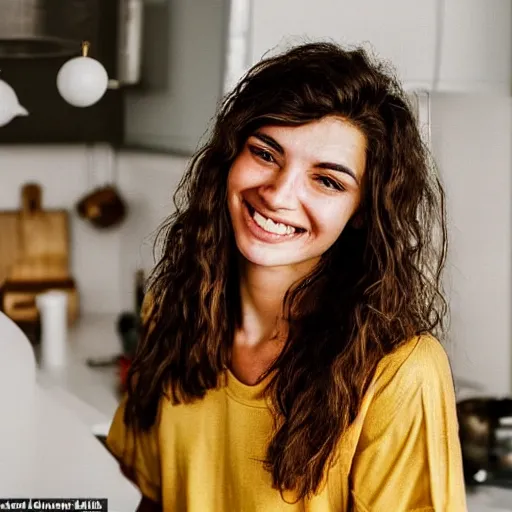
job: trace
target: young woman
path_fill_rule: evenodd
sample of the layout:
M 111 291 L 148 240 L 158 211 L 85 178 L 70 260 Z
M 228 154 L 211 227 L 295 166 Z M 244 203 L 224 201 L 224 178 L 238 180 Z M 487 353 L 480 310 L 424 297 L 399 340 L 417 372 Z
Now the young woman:
M 466 510 L 452 375 L 447 356 L 439 341 L 446 307 L 440 288 L 440 274 L 446 252 L 443 194 L 409 106 L 397 81 L 361 50 L 347 51 L 328 42 L 302 45 L 255 65 L 222 104 L 210 140 L 193 158 L 178 191 L 176 210 L 166 230 L 163 254 L 149 283 L 145 329 L 130 373 L 130 387 L 113 420 L 107 444 L 144 496 L 139 509 L 179 512 L 272 512 L 417 511 L 456 512 Z

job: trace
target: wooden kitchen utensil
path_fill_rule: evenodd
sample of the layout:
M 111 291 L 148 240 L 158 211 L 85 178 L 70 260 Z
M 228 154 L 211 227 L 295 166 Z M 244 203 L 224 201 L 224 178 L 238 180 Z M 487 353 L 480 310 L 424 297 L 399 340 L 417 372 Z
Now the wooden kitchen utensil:
M 19 230 L 20 250 L 23 256 L 21 261 L 17 262 L 11 272 L 10 279 L 15 280 L 45 280 L 68 279 L 69 256 L 68 213 L 64 210 L 42 210 L 42 195 L 41 186 L 30 183 L 23 186 L 21 196 L 22 208 L 19 214 Z

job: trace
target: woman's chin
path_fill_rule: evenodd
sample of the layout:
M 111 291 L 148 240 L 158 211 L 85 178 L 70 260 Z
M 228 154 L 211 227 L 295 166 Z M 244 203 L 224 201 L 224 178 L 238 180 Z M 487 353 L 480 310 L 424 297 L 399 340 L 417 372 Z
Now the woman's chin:
M 272 250 L 268 248 L 246 247 L 239 247 L 239 251 L 244 260 L 249 264 L 258 267 L 295 267 L 303 265 L 309 266 L 310 261 L 312 266 L 319 258 L 312 258 L 305 255 L 302 257 L 295 251 L 276 250 L 275 246 Z
M 267 248 L 260 249 L 253 247 L 249 248 L 239 247 L 239 251 L 244 260 L 248 263 L 256 266 L 269 267 L 292 265 L 297 262 L 297 258 L 292 255 L 280 253 L 282 251 L 271 251 Z

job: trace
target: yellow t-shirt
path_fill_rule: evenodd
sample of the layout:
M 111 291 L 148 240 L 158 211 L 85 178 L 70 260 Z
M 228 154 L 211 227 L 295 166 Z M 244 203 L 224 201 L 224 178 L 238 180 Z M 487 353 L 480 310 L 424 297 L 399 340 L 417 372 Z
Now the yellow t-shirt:
M 204 399 L 192 404 L 174 406 L 163 399 L 154 428 L 136 439 L 123 423 L 124 399 L 115 415 L 107 440 L 108 446 L 121 463 L 131 469 L 143 494 L 155 501 L 161 502 L 164 512 L 406 512 L 460 512 L 467 511 L 452 374 L 446 353 L 436 338 L 421 336 L 408 342 L 381 360 L 356 420 L 342 437 L 337 450 L 337 462 L 330 469 L 321 492 L 308 501 L 293 504 L 293 494 L 285 495 L 286 503 L 271 483 L 271 478 L 259 461 L 264 458 L 272 427 L 272 418 L 266 399 L 260 396 L 266 382 L 253 386 L 244 385 L 228 370 L 224 375 L 222 387 L 208 392 Z

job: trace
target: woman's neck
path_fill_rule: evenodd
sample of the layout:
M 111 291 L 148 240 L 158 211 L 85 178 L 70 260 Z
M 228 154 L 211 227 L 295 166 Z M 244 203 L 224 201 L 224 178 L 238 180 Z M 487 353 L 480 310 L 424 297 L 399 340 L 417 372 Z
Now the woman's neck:
M 237 342 L 250 347 L 255 347 L 260 344 L 285 334 L 283 330 L 283 302 L 286 293 L 291 286 L 305 275 L 305 269 L 293 267 L 266 267 L 254 265 L 245 260 L 240 263 L 240 282 L 241 322 Z

